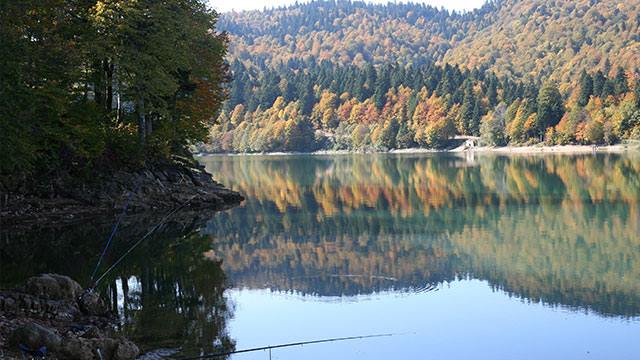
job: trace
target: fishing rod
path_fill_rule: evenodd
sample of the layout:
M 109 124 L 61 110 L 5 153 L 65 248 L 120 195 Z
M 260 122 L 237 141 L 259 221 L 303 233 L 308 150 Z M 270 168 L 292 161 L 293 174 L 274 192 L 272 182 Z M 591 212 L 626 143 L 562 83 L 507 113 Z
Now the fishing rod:
M 212 354 L 207 354 L 195 357 L 181 358 L 177 360 L 194 360 L 207 359 L 227 356 L 235 354 L 269 350 L 280 348 L 299 346 L 313 344 L 344 341 L 362 339 L 371 338 L 388 337 L 396 335 L 391 333 L 389 334 L 383 334 L 369 335 L 345 337 L 324 339 L 320 340 L 306 341 L 259 347 Z
M 149 237 L 159 228 L 174 214 L 178 211 L 183 208 L 194 199 L 198 195 L 194 195 L 185 202 L 179 206 L 175 208 L 161 219 L 161 221 L 152 228 L 140 239 L 135 243 L 117 260 L 100 276 L 90 288 L 90 290 L 95 289 L 104 278 L 123 261 L 126 256 L 130 254 L 133 250 Z
M 116 223 L 111 232 L 110 236 L 105 244 L 101 254 L 92 273 L 90 280 L 90 284 L 92 284 L 97 272 L 108 249 L 127 211 L 130 202 L 133 196 L 133 194 L 137 192 L 142 182 L 138 183 L 133 191 L 129 193 L 129 195 L 118 218 Z

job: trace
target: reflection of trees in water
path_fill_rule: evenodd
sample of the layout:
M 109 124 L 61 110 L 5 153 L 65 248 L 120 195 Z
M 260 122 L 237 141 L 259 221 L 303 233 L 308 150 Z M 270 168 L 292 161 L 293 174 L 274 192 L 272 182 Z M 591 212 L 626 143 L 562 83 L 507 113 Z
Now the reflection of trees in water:
M 624 156 L 614 155 L 590 156 L 553 156 L 507 157 L 485 156 L 469 160 L 450 155 L 426 156 L 357 155 L 328 157 L 228 157 L 204 158 L 208 169 L 224 182 L 248 195 L 251 199 L 245 204 L 259 203 L 264 206 L 272 206 L 282 212 L 287 209 L 313 210 L 317 216 L 327 217 L 339 213 L 346 213 L 364 208 L 381 208 L 396 215 L 409 216 L 419 213 L 428 214 L 443 207 L 462 206 L 473 209 L 504 204 L 583 202 L 619 201 L 635 205 L 640 194 L 640 156 L 632 154 Z
M 224 294 L 226 287 L 226 279 L 219 262 L 206 257 L 207 242 L 200 235 L 190 235 L 176 243 L 175 238 L 157 240 L 143 248 L 119 270 L 117 277 L 110 282 L 105 291 L 113 307 L 124 321 L 123 333 L 149 348 L 180 347 L 187 353 L 197 354 L 202 352 L 229 351 L 234 349 L 234 343 L 227 332 L 226 325 L 232 315 L 232 311 Z
M 389 289 L 419 287 L 470 274 L 514 295 L 536 301 L 594 310 L 603 314 L 630 316 L 640 315 L 640 270 L 640 162 L 636 156 L 518 157 L 481 157 L 468 161 L 452 156 L 393 157 L 384 155 L 325 158 L 218 158 L 209 166 L 236 189 L 250 195 L 244 206 L 214 217 L 205 231 L 212 236 L 213 247 L 233 282 L 247 286 L 297 290 L 318 295 L 356 294 Z M 394 277 L 397 281 L 376 281 L 366 277 L 372 275 Z M 359 278 L 332 278 L 336 274 L 366 275 Z
M 175 217 L 151 238 L 134 251 L 102 285 L 100 289 L 111 305 L 125 321 L 122 331 L 146 349 L 161 347 L 184 348 L 184 354 L 234 349 L 234 344 L 230 337 L 226 325 L 234 312 L 224 293 L 227 287 L 226 279 L 219 262 L 205 256 L 210 243 L 196 232 L 205 219 L 197 214 L 182 213 Z M 56 272 L 70 276 L 87 285 L 105 238 L 110 234 L 113 219 L 95 219 L 88 222 L 65 227 L 7 231 L 2 233 L 3 246 L 0 246 L 0 270 L 2 274 L 2 285 L 18 284 L 28 277 L 41 272 Z M 134 242 L 159 221 L 163 214 L 156 216 L 128 216 L 115 239 L 113 246 L 104 262 L 103 270 L 119 257 Z

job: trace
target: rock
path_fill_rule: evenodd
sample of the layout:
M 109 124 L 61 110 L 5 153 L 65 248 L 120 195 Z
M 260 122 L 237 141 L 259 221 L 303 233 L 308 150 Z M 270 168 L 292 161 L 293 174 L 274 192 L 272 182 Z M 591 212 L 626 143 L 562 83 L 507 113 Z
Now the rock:
M 65 340 L 60 351 L 63 358 L 82 360 L 94 360 L 94 353 L 92 349 L 92 345 L 90 341 L 85 339 L 79 338 L 65 338 Z
M 70 277 L 56 274 L 48 274 L 52 277 L 57 281 L 63 295 L 65 299 L 74 299 L 81 294 L 82 290 L 81 285 L 72 279 Z
M 56 351 L 61 348 L 62 340 L 60 336 L 59 336 L 53 331 L 36 323 L 30 322 L 15 329 L 11 335 L 11 342 L 16 345 L 23 344 L 33 349 L 38 349 L 43 346 L 46 346 L 49 351 Z
M 89 328 L 82 333 L 81 337 L 83 338 L 92 339 L 105 337 L 102 333 L 98 328 L 94 326 L 90 326 Z
M 55 274 L 42 274 L 28 279 L 26 285 L 26 292 L 32 295 L 45 299 L 61 300 L 70 299 L 74 299 L 81 293 L 82 289 L 80 285 L 69 277 Z
M 91 291 L 83 293 L 78 299 L 78 304 L 82 312 L 87 315 L 96 316 L 102 316 L 108 313 L 108 309 L 105 303 L 97 293 Z
M 123 339 L 118 345 L 114 358 L 116 360 L 132 360 L 136 358 L 140 353 L 139 349 L 133 342 Z
M 4 311 L 8 312 L 6 313 L 11 313 L 16 311 L 17 309 L 17 305 L 14 299 L 10 298 L 5 298 L 4 301 Z

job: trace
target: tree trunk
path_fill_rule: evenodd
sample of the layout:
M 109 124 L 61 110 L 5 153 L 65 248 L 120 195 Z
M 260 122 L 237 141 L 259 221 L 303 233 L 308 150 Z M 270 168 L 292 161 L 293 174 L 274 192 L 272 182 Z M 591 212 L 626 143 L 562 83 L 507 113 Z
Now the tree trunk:
M 106 95 L 105 108 L 107 112 L 111 112 L 113 105 L 113 79 L 114 65 L 108 59 L 104 59 L 104 63 L 106 78 Z
M 147 126 L 145 110 L 144 105 L 144 96 L 138 96 L 138 103 L 136 108 L 138 113 L 138 125 L 139 145 L 144 146 L 146 142 L 146 138 Z
M 146 119 L 146 136 L 149 137 L 147 136 L 151 135 L 153 128 L 153 122 L 154 116 L 151 116 Z
M 103 105 L 104 95 L 103 88 L 104 84 L 104 80 L 103 63 L 100 61 L 96 61 L 94 64 L 95 73 L 94 92 L 94 99 L 95 103 L 99 106 Z

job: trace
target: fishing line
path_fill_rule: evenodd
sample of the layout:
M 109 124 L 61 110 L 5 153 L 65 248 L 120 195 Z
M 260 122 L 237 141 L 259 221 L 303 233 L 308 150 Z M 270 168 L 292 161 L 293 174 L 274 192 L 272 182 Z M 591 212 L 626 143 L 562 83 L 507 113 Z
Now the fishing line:
M 242 353 L 261 351 L 267 350 L 271 351 L 273 349 L 289 347 L 323 343 L 344 341 L 362 339 L 370 338 L 387 337 L 398 335 L 390 333 L 391 334 L 382 334 L 358 336 L 336 338 L 290 343 L 275 345 L 260 347 L 239 350 L 212 354 L 207 354 L 195 357 L 181 358 L 177 360 L 194 360 L 207 359 L 226 356 Z
M 130 192 L 122 211 L 118 218 L 118 219 L 104 247 L 100 256 L 92 273 L 90 280 L 90 284 L 92 284 L 98 270 L 105 255 L 123 219 L 125 215 L 131 199 L 132 199 L 134 193 L 138 193 L 137 192 L 141 184 L 140 182 L 131 193 Z
M 184 207 L 198 195 L 194 195 L 181 205 L 177 207 L 162 218 L 160 222 L 151 229 L 140 239 L 135 243 L 117 260 L 98 278 L 92 286 L 91 289 L 93 289 L 99 285 L 99 284 L 105 277 L 108 274 L 119 265 L 120 262 L 128 255 L 139 245 L 146 239 L 150 236 L 168 220 L 171 216 Z

